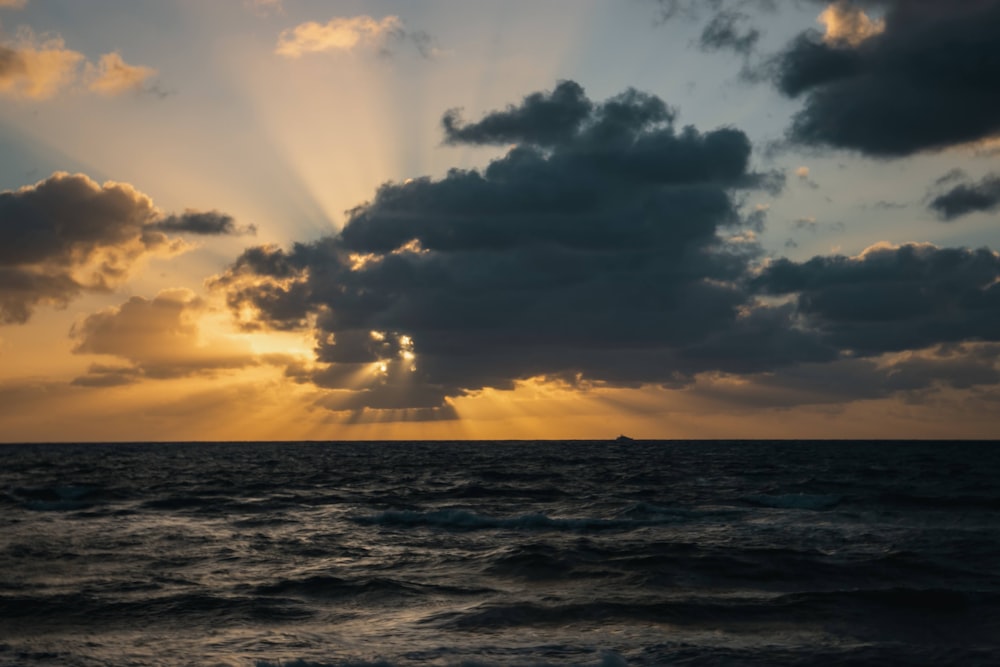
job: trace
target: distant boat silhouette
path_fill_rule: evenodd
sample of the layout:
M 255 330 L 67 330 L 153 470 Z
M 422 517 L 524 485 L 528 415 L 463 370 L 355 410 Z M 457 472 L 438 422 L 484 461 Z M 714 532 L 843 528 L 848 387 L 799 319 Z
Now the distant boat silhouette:
M 618 436 L 615 440 L 615 442 L 621 443 L 634 442 L 634 439 L 622 434 Z

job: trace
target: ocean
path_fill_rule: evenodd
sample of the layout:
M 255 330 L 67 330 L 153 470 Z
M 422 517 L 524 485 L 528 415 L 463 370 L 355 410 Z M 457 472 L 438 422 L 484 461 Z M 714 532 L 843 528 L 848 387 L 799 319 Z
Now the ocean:
M 1000 665 L 1000 443 L 926 442 L 437 442 L 0 445 L 0 665 L 73 667 L 220 665 L 261 667 L 376 666 L 874 665 Z

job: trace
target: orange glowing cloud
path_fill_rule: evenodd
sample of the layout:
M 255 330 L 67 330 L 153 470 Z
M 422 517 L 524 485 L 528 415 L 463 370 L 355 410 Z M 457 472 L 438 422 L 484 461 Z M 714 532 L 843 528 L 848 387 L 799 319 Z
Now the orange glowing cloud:
M 38 39 L 31 30 L 22 28 L 18 33 L 16 40 L 10 45 L 0 45 L 0 93 L 13 96 L 39 100 L 50 98 L 69 85 L 76 79 L 79 64 L 84 60 L 84 55 L 66 48 L 62 38 Z
M 404 32 L 403 24 L 399 17 L 392 15 L 379 19 L 364 15 L 347 18 L 336 17 L 325 24 L 314 22 L 307 22 L 286 30 L 280 34 L 275 53 L 290 58 L 297 58 L 309 53 L 339 52 L 347 52 L 362 48 L 381 49 L 390 38 L 403 36 Z
M 829 6 L 820 14 L 817 20 L 825 26 L 824 40 L 828 43 L 846 43 L 854 48 L 864 41 L 883 32 L 886 27 L 882 19 L 873 20 L 860 8 L 841 0 Z
M 87 375 L 77 378 L 73 383 L 84 386 L 112 386 L 131 383 L 143 378 L 162 379 L 214 374 L 220 371 L 238 369 L 259 365 L 263 360 L 254 351 L 249 341 L 220 333 L 209 333 L 204 325 L 208 309 L 207 304 L 189 289 L 166 289 L 150 300 L 135 296 L 119 306 L 104 309 L 77 322 L 71 330 L 71 337 L 75 340 L 74 353 L 114 356 L 127 364 L 92 364 Z M 280 355 L 270 355 L 264 360 L 277 361 Z
M 96 65 L 87 62 L 83 54 L 66 47 L 64 40 L 58 36 L 38 36 L 29 28 L 20 28 L 13 42 L 0 45 L 0 93 L 13 97 L 40 100 L 48 99 L 83 82 L 90 91 L 108 95 L 113 95 L 140 88 L 145 81 L 157 73 L 152 67 L 128 65 L 117 51 L 103 55 Z

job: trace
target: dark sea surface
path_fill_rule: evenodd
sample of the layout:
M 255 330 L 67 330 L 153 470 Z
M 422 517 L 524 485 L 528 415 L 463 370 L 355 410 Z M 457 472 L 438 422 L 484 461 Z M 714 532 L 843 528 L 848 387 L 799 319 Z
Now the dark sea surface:
M 319 665 L 586 665 L 1000 665 L 1000 444 L 943 442 L 481 442 L 473 443 L 276 443 L 0 446 L 0 665 L 46 666 L 193 665 L 304 666 Z

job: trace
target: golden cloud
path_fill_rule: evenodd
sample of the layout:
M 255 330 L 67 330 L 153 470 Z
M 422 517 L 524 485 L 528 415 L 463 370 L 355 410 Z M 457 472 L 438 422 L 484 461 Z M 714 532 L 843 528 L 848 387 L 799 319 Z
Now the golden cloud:
M 45 99 L 53 96 L 76 79 L 79 65 L 85 58 L 82 54 L 66 48 L 63 40 L 58 37 L 38 39 L 30 29 L 23 28 L 18 31 L 16 40 L 10 45 L 0 45 L 0 93 L 32 99 Z
M 399 17 L 392 15 L 379 19 L 364 15 L 347 18 L 334 18 L 325 24 L 314 22 L 307 22 L 283 31 L 280 35 L 275 53 L 286 57 L 297 58 L 308 53 L 318 53 L 336 51 L 346 52 L 361 48 L 379 48 L 385 45 L 387 39 L 404 35 L 403 23 Z
M 882 19 L 872 20 L 860 7 L 854 6 L 843 0 L 839 0 L 826 8 L 816 20 L 825 26 L 824 41 L 828 43 L 846 43 L 854 48 L 864 41 L 884 31 L 885 25 Z
M 171 289 L 160 292 L 152 301 L 141 297 L 132 297 L 120 306 L 108 308 L 88 316 L 74 326 L 71 335 L 76 341 L 74 353 L 112 355 L 128 361 L 130 366 L 93 366 L 89 374 L 77 380 L 77 384 L 102 386 L 132 382 L 142 376 L 156 378 L 180 377 L 254 365 L 259 362 L 248 342 L 221 335 L 207 335 L 199 323 L 206 310 L 206 304 L 188 289 Z
M 90 91 L 108 95 L 114 95 L 140 88 L 145 81 L 158 73 L 151 67 L 128 65 L 118 52 L 103 54 L 96 65 L 88 62 L 83 54 L 66 47 L 64 40 L 58 36 L 38 36 L 29 28 L 20 28 L 14 41 L 7 44 L 0 44 L 0 93 L 14 97 L 38 100 L 48 99 L 82 82 Z

